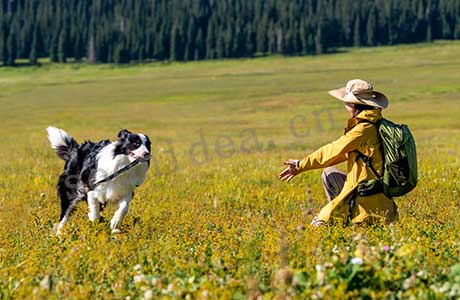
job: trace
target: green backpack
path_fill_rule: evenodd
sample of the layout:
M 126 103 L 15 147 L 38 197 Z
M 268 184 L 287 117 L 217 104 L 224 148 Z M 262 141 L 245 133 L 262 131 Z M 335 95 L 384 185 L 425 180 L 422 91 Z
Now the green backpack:
M 366 164 L 371 170 L 377 178 L 369 180 L 360 184 L 357 191 L 359 195 L 364 196 L 382 192 L 389 198 L 402 196 L 414 189 L 417 184 L 418 178 L 418 173 L 415 141 L 409 129 L 406 125 L 399 125 L 383 118 L 377 125 L 382 145 L 384 167 L 383 176 L 379 177 L 378 173 L 372 165 L 369 158 L 360 153 L 357 157 L 363 159 Z

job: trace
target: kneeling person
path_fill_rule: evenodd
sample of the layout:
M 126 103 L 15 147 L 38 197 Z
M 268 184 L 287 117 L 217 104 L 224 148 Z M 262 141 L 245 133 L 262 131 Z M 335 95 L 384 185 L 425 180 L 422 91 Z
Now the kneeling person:
M 397 207 L 394 201 L 382 192 L 367 196 L 359 196 L 355 193 L 359 183 L 382 176 L 383 172 L 383 157 L 377 124 L 382 118 L 382 110 L 388 107 L 388 99 L 381 93 L 374 91 L 371 84 L 362 80 L 356 79 L 348 82 L 345 88 L 329 91 L 330 95 L 343 101 L 351 117 L 348 121 L 345 134 L 335 141 L 320 148 L 301 160 L 291 159 L 284 164 L 288 167 L 279 174 L 280 179 L 289 181 L 297 175 L 305 171 L 322 168 L 326 168 L 323 172 L 322 177 L 323 183 L 329 203 L 313 218 L 312 225 L 317 226 L 322 225 L 334 218 L 339 218 L 346 222 L 359 223 L 373 223 L 382 219 L 387 223 L 396 221 L 398 217 Z M 347 174 L 331 166 L 347 161 Z M 370 159 L 359 159 L 363 157 Z

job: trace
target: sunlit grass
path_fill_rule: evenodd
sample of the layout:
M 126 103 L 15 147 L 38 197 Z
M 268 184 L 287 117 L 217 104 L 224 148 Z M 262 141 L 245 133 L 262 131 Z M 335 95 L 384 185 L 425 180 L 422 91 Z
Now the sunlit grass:
M 459 220 L 460 88 L 458 77 L 460 44 L 443 42 L 425 45 L 353 49 L 349 52 L 317 57 L 266 58 L 185 63 L 156 63 L 124 67 L 105 65 L 90 66 L 74 64 L 0 69 L 0 133 L 2 140 L 0 148 L 0 298 L 75 299 L 174 299 L 178 298 L 221 299 L 321 298 L 328 299 L 445 299 L 459 282 L 453 266 L 459 263 Z M 340 103 L 327 95 L 326 91 L 340 86 L 353 77 L 373 81 L 375 89 L 386 93 L 392 102 L 385 117 L 410 125 L 418 145 L 420 183 L 416 190 L 397 201 L 402 219 L 396 225 L 373 228 L 309 227 L 310 220 L 326 201 L 320 180 L 321 170 L 306 173 L 289 184 L 279 182 L 277 178 L 284 159 L 301 157 L 317 147 L 340 136 L 347 116 Z M 78 140 L 113 138 L 121 128 L 147 133 L 153 142 L 153 159 L 147 182 L 137 190 L 120 235 L 110 235 L 108 221 L 93 225 L 86 218 L 86 204 L 81 203 L 60 240 L 53 235 L 53 226 L 58 221 L 59 205 L 54 186 L 63 164 L 49 148 L 44 130 L 47 125 L 62 127 Z M 105 214 L 107 221 L 115 208 L 109 207 Z

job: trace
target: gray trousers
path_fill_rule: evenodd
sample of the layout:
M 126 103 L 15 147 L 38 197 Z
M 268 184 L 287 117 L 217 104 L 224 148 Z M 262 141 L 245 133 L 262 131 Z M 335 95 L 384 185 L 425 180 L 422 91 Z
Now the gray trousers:
M 322 174 L 322 180 L 326 195 L 329 201 L 333 200 L 340 193 L 343 188 L 346 178 L 346 174 L 334 167 L 325 168 Z

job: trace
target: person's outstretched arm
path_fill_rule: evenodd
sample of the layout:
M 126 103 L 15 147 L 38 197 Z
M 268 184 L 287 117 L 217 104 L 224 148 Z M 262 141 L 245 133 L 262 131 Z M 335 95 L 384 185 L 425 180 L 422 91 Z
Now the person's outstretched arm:
M 285 163 L 288 167 L 279 174 L 280 179 L 289 181 L 297 175 L 304 171 L 328 167 L 346 161 L 348 153 L 358 150 L 361 146 L 364 140 L 363 137 L 363 128 L 358 125 L 337 140 L 321 147 L 301 160 L 297 160 L 291 159 Z

